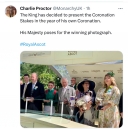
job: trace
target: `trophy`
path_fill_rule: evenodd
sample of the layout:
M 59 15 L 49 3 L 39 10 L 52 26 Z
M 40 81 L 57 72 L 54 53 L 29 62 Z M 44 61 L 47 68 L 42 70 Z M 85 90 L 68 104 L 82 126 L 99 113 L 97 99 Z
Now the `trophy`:
M 86 94 L 88 95 L 85 95 L 80 98 L 76 100 L 76 106 L 78 107 L 82 106 L 84 111 L 87 110 L 87 104 L 90 100 L 91 102 L 92 96 L 91 98 L 90 94 Z

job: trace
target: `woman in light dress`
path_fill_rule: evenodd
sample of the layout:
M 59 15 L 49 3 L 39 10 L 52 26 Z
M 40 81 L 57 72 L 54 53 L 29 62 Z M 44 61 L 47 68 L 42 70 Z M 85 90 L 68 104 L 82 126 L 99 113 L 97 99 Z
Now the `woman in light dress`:
M 118 128 L 119 126 L 120 120 L 120 116 L 118 106 L 120 98 L 120 91 L 117 86 L 115 81 L 114 74 L 113 72 L 109 72 L 111 73 L 107 73 L 104 78 L 104 87 L 100 88 L 96 94 L 96 106 L 98 107 L 101 102 L 103 106 L 99 111 L 99 128 Z M 102 98 L 102 102 L 101 100 Z

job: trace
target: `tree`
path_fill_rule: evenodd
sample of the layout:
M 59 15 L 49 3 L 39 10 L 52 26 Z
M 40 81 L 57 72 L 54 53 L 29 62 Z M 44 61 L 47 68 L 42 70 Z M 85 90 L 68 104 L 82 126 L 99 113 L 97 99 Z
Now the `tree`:
M 48 82 L 51 81 L 55 81 L 56 75 L 48 73 L 43 73 L 39 75 L 39 81 L 44 84 L 45 88 L 46 90 L 47 88 Z
M 53 81 L 55 82 L 55 86 L 57 86 L 56 89 L 57 89 L 61 86 L 60 79 L 49 67 L 50 66 L 44 65 L 40 65 L 25 63 L 21 63 L 20 66 L 20 75 L 22 76 L 27 73 L 28 74 L 32 74 L 30 73 L 36 72 L 38 74 L 39 80 L 40 82 L 44 84 L 45 89 L 47 89 L 47 86 L 49 81 Z

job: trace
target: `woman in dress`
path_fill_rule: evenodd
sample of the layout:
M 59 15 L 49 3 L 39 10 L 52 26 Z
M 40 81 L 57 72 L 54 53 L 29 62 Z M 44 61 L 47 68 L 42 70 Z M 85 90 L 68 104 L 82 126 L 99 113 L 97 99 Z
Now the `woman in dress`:
M 94 126 L 94 110 L 93 105 L 95 101 L 95 93 L 92 92 L 94 92 L 95 84 L 93 81 L 85 79 L 86 80 L 84 80 L 78 84 L 79 95 L 78 93 L 77 96 L 77 100 L 85 95 L 89 95 L 91 98 L 91 100 L 86 104 L 87 110 L 83 111 L 83 112 L 82 114 L 82 110 L 80 106 L 79 105 L 79 110 L 76 114 L 75 119 L 76 119 L 75 121 L 77 122 L 81 119 L 81 123 L 91 126 Z M 83 119 L 83 120 L 82 122 L 81 116 Z M 89 91 L 92 90 L 94 91 Z M 84 116 L 83 114 L 84 112 Z
M 104 78 L 104 87 L 100 88 L 98 91 L 96 95 L 96 106 L 100 106 L 98 105 L 102 103 L 103 107 L 99 110 L 99 128 L 118 128 L 119 126 L 120 119 L 119 114 L 118 106 L 120 97 L 120 91 L 117 86 L 115 81 L 114 74 L 113 72 L 109 72 L 111 73 L 107 73 Z M 102 98 L 102 102 L 101 100 Z

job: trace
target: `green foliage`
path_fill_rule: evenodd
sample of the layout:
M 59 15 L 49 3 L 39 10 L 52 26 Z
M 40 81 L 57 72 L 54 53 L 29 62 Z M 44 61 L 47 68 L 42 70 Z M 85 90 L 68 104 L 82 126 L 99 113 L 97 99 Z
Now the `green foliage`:
M 47 88 L 48 82 L 51 81 L 55 81 L 56 75 L 48 73 L 43 73 L 39 75 L 39 81 L 44 84 L 45 88 L 46 90 Z
M 46 90 L 47 88 L 48 82 L 50 81 L 54 81 L 55 83 L 56 89 L 57 89 L 61 86 L 60 79 L 49 67 L 50 66 L 44 65 L 40 65 L 25 63 L 21 63 L 20 66 L 20 74 L 22 78 L 23 76 L 23 75 L 27 73 L 28 74 L 30 75 L 31 73 L 36 72 L 38 74 L 39 80 L 40 82 L 44 84 Z
M 38 65 L 26 63 L 22 63 L 20 66 L 21 74 L 22 76 L 27 73 L 30 74 L 34 72 L 36 72 L 39 76 L 42 72 L 54 74 L 54 72 L 48 67 L 50 66 L 44 65 Z
M 61 83 L 61 78 L 57 77 L 55 79 L 56 88 L 57 90 L 62 86 Z
M 114 77 L 115 73 L 112 72 L 108 72 L 110 73 L 107 73 L 107 75 L 111 75 L 109 76 Z

